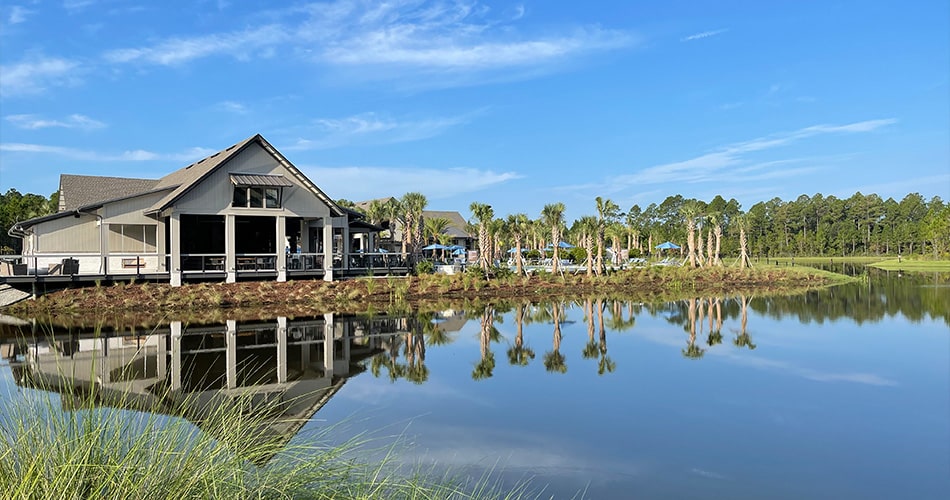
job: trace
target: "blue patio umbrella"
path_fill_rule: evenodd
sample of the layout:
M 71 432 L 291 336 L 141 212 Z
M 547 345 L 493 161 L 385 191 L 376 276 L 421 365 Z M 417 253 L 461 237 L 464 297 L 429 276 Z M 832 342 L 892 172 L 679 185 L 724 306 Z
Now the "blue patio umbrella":
M 669 241 L 667 241 L 656 246 L 657 249 L 678 249 L 681 247 Z
M 425 246 L 420 250 L 444 250 L 449 248 L 447 246 L 436 243 Z
M 566 249 L 574 248 L 574 244 L 573 246 L 572 244 L 562 241 L 558 243 L 559 248 Z M 549 250 L 553 248 L 552 244 L 548 244 L 545 248 Z

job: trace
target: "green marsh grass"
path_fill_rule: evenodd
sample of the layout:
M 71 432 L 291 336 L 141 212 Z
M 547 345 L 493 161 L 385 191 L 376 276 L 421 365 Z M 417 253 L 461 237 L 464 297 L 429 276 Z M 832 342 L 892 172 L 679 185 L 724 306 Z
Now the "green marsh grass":
M 399 466 L 400 441 L 376 447 L 375 440 L 361 434 L 340 444 L 333 441 L 334 426 L 317 431 L 303 431 L 289 441 L 261 438 L 263 427 L 290 401 L 257 403 L 249 397 L 237 396 L 231 404 L 205 408 L 200 428 L 182 416 L 199 403 L 186 399 L 180 403 L 151 405 L 136 397 L 77 390 L 68 384 L 53 382 L 60 394 L 38 390 L 7 391 L 0 400 L 0 490 L 4 499 L 119 499 L 138 498 L 161 499 L 377 499 L 467 499 L 484 498 L 513 499 L 530 497 L 525 482 L 506 492 L 492 474 L 472 480 L 424 468 Z M 108 399 L 114 406 L 102 405 Z

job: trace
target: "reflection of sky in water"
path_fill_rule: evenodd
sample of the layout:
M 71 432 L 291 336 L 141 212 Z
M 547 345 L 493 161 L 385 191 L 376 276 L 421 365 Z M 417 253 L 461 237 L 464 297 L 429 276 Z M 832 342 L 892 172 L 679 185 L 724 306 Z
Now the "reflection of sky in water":
M 581 490 L 590 498 L 672 497 L 769 498 L 935 498 L 950 488 L 950 359 L 947 326 L 935 321 L 909 322 L 898 316 L 858 325 L 848 319 L 802 325 L 794 316 L 775 319 L 749 310 L 748 331 L 757 349 L 738 348 L 732 342 L 741 329 L 738 316 L 724 318 L 722 345 L 707 346 L 708 316 L 697 331 L 696 344 L 707 350 L 701 360 L 682 357 L 689 335 L 684 322 L 669 323 L 670 311 L 637 312 L 635 327 L 621 332 L 607 331 L 608 354 L 616 364 L 615 372 L 597 376 L 598 361 L 581 356 L 589 337 L 582 307 L 568 308 L 561 347 L 568 369 L 566 374 L 546 373 L 542 358 L 552 347 L 553 324 L 525 324 L 524 341 L 536 354 L 527 367 L 509 366 L 507 352 L 517 333 L 512 312 L 495 324 L 504 339 L 491 345 L 496 364 L 492 378 L 473 382 L 470 374 L 479 360 L 479 320 L 469 321 L 451 345 L 426 347 L 429 380 L 420 385 L 364 374 L 350 380 L 318 416 L 331 422 L 364 414 L 355 427 L 386 425 L 383 434 L 403 434 L 413 445 L 401 454 L 402 461 L 440 464 L 456 471 L 494 469 L 512 481 L 528 477 L 548 495 L 569 498 Z

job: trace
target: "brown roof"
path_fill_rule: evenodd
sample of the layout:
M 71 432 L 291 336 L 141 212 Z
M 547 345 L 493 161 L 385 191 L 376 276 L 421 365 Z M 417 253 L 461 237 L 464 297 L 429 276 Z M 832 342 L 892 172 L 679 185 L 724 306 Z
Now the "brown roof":
M 69 211 L 111 200 L 124 198 L 151 191 L 159 181 L 152 179 L 144 179 L 63 174 L 60 178 L 60 186 L 59 211 Z
M 444 218 L 449 220 L 449 226 L 445 229 L 444 234 L 448 234 L 455 238 L 467 238 L 474 237 L 465 230 L 467 223 L 458 211 L 438 211 L 424 210 L 422 213 L 424 219 L 437 218 Z

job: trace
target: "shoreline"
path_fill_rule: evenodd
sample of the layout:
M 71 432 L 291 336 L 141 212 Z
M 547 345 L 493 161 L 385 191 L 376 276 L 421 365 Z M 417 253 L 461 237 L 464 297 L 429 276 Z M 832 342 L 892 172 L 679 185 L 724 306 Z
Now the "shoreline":
M 327 313 L 363 313 L 367 311 L 408 311 L 421 309 L 438 310 L 495 302 L 564 300 L 588 295 L 639 302 L 658 302 L 705 295 L 735 295 L 792 294 L 852 281 L 850 277 L 809 267 L 758 266 L 752 269 L 724 267 L 690 269 L 660 266 L 619 271 L 603 276 L 537 274 L 530 277 L 511 276 L 486 279 L 474 273 L 380 278 L 362 278 L 333 282 L 313 281 L 213 283 L 186 284 L 180 287 L 153 283 L 120 284 L 60 290 L 32 300 L 25 300 L 0 309 L 0 313 L 17 317 L 39 319 L 41 323 L 100 324 L 106 319 L 126 325 L 146 328 L 172 318 L 200 323 L 222 320 L 284 316 L 297 317 Z

